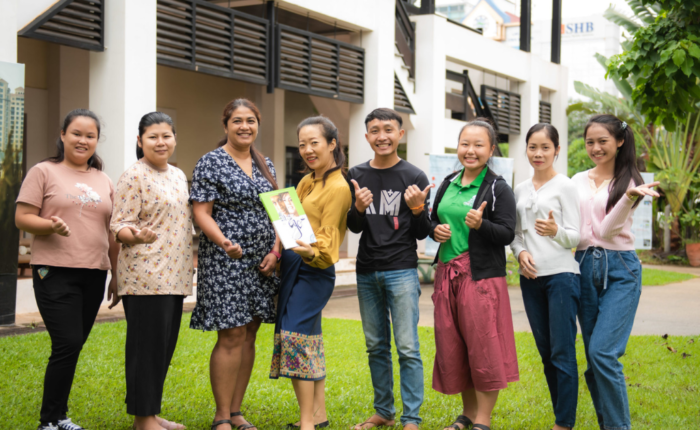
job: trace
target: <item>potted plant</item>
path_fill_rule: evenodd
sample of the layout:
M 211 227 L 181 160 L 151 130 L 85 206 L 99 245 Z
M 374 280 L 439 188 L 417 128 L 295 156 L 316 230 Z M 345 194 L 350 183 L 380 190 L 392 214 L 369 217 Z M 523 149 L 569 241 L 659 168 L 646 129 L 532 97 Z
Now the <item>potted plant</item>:
M 700 175 L 696 175 L 692 180 L 692 184 L 690 188 L 689 198 L 686 200 L 686 204 L 684 208 L 684 212 L 679 214 L 679 219 L 681 223 L 681 231 L 689 263 L 692 267 L 700 267 Z

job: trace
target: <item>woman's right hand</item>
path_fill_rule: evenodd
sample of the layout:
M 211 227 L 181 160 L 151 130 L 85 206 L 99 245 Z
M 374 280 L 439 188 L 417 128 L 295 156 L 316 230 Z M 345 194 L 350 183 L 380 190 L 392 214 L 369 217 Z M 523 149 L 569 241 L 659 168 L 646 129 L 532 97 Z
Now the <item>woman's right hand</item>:
M 222 242 L 221 247 L 227 254 L 231 258 L 235 259 L 239 259 L 243 256 L 242 249 L 238 243 L 233 244 L 230 240 L 226 239 Z
M 451 236 L 451 232 L 449 224 L 440 224 L 435 228 L 434 233 L 434 237 L 436 242 L 443 243 L 447 241 Z
M 518 256 L 518 258 L 522 274 L 524 276 L 529 279 L 536 279 L 537 275 L 537 271 L 535 268 L 535 263 L 534 259 L 530 253 L 526 251 L 522 251 Z
M 52 216 L 50 219 L 52 224 L 51 225 L 52 230 L 57 234 L 61 236 L 67 237 L 71 235 L 70 229 L 66 223 L 60 218 L 56 216 Z
M 126 227 L 131 231 L 134 240 L 134 244 L 149 244 L 153 243 L 158 239 L 158 235 L 152 230 L 148 227 L 145 227 L 141 229 L 131 226 Z

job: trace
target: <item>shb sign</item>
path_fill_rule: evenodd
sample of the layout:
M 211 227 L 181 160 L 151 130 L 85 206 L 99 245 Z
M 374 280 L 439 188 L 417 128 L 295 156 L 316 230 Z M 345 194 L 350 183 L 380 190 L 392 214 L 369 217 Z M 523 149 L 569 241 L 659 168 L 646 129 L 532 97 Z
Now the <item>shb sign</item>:
M 593 34 L 595 30 L 594 22 L 591 21 L 587 22 L 567 23 L 562 25 L 562 35 L 567 36 L 589 36 Z

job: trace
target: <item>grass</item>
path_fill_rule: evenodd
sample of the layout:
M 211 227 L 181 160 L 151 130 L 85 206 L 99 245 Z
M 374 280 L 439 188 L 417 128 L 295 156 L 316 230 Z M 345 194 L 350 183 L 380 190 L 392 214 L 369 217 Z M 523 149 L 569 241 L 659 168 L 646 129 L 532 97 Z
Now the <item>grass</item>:
M 663 424 L 664 428 L 695 429 L 700 427 L 697 406 L 700 402 L 700 339 L 693 341 L 687 337 L 634 336 L 630 340 L 626 355 L 622 358 L 627 378 L 633 428 L 644 429 Z M 75 421 L 92 430 L 128 430 L 132 421 L 125 411 L 124 353 L 125 321 L 96 325 L 83 351 L 77 370 L 70 401 L 70 415 Z M 344 429 L 369 417 L 372 413 L 372 391 L 361 325 L 358 321 L 325 319 L 324 328 L 328 374 L 326 389 L 327 408 L 332 430 Z M 5 429 L 31 429 L 36 428 L 41 400 L 43 374 L 50 348 L 49 336 L 44 332 L 16 337 L 0 338 L 0 354 L 3 364 L 0 368 L 0 421 Z M 214 405 L 208 377 L 209 354 L 216 335 L 188 329 L 189 313 L 183 319 L 179 341 L 165 387 L 162 416 L 185 424 L 191 429 L 208 429 L 214 414 Z M 494 412 L 492 429 L 550 429 L 553 423 L 553 415 L 540 360 L 531 333 L 516 333 L 516 339 L 521 380 L 502 392 Z M 279 428 L 297 419 L 298 410 L 290 382 L 284 379 L 274 381 L 267 378 L 272 348 L 272 325 L 263 325 L 257 339 L 257 359 L 243 409 L 245 416 L 261 430 Z M 431 389 L 434 348 L 433 329 L 419 327 L 426 388 L 422 414 L 425 429 L 441 429 L 458 415 L 462 406 L 459 397 L 442 395 Z M 594 412 L 583 377 L 585 366 L 582 343 L 579 339 L 577 346 L 580 379 L 577 430 L 597 429 Z M 400 392 L 398 383 L 393 387 L 400 412 Z M 394 378 L 398 382 L 398 367 L 394 350 Z M 666 346 L 672 346 L 678 352 L 672 353 Z
M 647 268 L 643 267 L 642 270 L 642 284 L 644 287 L 653 286 L 662 286 L 667 284 L 680 282 L 695 278 L 695 275 L 664 270 Z M 507 263 L 506 267 L 507 273 L 506 279 L 509 286 L 519 286 L 520 282 L 520 276 L 518 272 L 519 265 L 512 254 L 508 254 Z

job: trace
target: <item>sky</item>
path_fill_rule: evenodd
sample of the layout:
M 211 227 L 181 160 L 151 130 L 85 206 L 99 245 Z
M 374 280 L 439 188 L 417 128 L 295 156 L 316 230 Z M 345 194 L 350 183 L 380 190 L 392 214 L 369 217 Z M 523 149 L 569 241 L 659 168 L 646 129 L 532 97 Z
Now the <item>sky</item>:
M 619 10 L 631 15 L 631 11 L 625 0 L 562 0 L 562 18 L 573 18 L 587 16 L 597 14 L 601 14 L 612 4 Z M 532 8 L 533 20 L 547 20 L 551 19 L 552 9 L 552 0 L 531 0 Z M 436 5 L 442 5 L 458 3 L 463 0 L 436 0 Z M 519 11 L 520 5 L 520 0 L 500 0 L 507 1 L 514 4 L 517 11 Z M 479 0 L 468 0 L 474 4 Z

